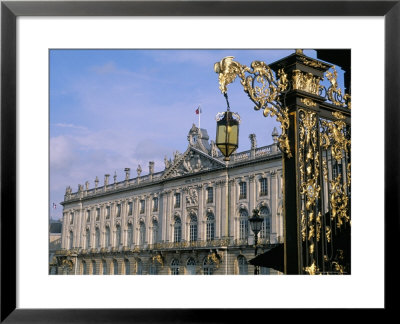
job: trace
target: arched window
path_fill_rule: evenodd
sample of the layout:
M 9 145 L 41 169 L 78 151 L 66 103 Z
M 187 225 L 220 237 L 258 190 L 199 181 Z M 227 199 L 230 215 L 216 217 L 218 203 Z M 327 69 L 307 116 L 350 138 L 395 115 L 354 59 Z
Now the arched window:
M 207 216 L 206 225 L 206 240 L 209 241 L 214 240 L 215 236 L 215 222 L 214 215 L 211 213 L 210 212 Z
M 72 249 L 73 247 L 73 239 L 74 237 L 72 229 L 69 234 L 70 234 L 69 237 L 69 249 Z
M 96 263 L 96 261 L 94 260 L 92 260 L 92 274 L 95 275 L 97 274 Z
M 142 275 L 143 269 L 143 265 L 141 260 L 139 258 L 137 261 L 137 275 Z
M 130 263 L 128 259 L 125 259 L 124 261 L 125 271 L 125 275 L 130 275 Z
M 82 261 L 82 273 L 83 275 L 87 275 L 88 274 L 87 271 L 87 265 L 85 261 Z
M 140 228 L 139 232 L 140 230 L 139 244 L 142 245 L 145 243 L 145 239 L 146 231 L 145 225 L 143 221 L 141 221 L 140 224 Z
M 157 243 L 158 229 L 158 222 L 155 218 L 152 222 L 152 242 L 153 244 Z
M 182 232 L 181 219 L 179 217 L 175 217 L 174 228 L 174 242 L 181 242 L 181 236 Z
M 132 224 L 128 224 L 128 231 L 127 246 L 131 246 L 131 245 L 133 241 L 133 228 Z
M 191 242 L 196 241 L 197 241 L 198 235 L 198 228 L 197 217 L 194 215 L 193 214 L 190 218 L 190 240 Z
M 238 271 L 239 275 L 247 275 L 248 273 L 248 264 L 246 259 L 243 255 L 239 255 L 237 259 L 238 263 Z
M 203 262 L 203 274 L 206 275 L 212 275 L 214 271 L 215 267 L 215 263 L 210 258 L 206 257 Z
M 88 229 L 86 229 L 86 249 L 89 249 L 90 247 L 90 230 Z
M 271 219 L 270 215 L 269 210 L 266 206 L 260 208 L 260 216 L 264 219 L 260 233 L 260 238 L 264 238 L 268 239 L 270 238 L 271 226 Z
M 190 275 L 195 275 L 196 273 L 196 263 L 194 259 L 193 258 L 189 258 L 187 262 L 186 271 L 187 269 L 187 274 Z
M 110 228 L 108 227 L 106 227 L 105 242 L 105 246 L 108 247 L 110 246 Z
M 247 210 L 243 209 L 240 210 L 240 214 L 239 223 L 240 221 L 239 228 L 239 238 L 243 240 L 248 238 L 249 231 L 248 220 L 248 214 Z
M 122 226 L 118 225 L 116 227 L 116 245 L 118 248 L 121 243 L 121 227 Z
M 114 275 L 118 275 L 118 264 L 117 260 L 114 259 L 113 262 L 113 273 Z
M 179 275 L 179 261 L 176 259 L 174 259 L 171 263 L 171 275 Z
M 95 233 L 95 247 L 98 248 L 100 247 L 100 229 L 98 228 L 96 228 Z
M 107 264 L 105 260 L 102 260 L 102 265 L 103 275 L 107 275 Z

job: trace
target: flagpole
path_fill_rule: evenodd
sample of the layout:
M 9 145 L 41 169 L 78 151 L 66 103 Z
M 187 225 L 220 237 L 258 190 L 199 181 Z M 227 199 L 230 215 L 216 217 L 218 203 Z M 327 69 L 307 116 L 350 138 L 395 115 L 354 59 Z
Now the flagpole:
M 199 104 L 198 110 L 199 108 L 199 115 L 198 113 L 199 117 L 199 127 L 198 127 L 200 130 L 200 122 L 201 118 L 200 120 L 201 113 L 201 109 Z

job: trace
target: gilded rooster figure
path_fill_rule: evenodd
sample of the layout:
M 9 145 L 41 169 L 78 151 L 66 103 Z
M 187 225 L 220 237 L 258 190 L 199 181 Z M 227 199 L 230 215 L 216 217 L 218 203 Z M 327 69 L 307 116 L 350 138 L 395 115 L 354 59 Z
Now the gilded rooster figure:
M 224 58 L 221 61 L 214 64 L 214 71 L 219 74 L 219 82 L 220 86 L 219 87 L 222 93 L 226 93 L 227 91 L 227 85 L 231 83 L 235 80 L 236 76 L 241 73 L 242 67 L 239 63 L 233 61 L 234 57 L 232 56 L 228 56 Z

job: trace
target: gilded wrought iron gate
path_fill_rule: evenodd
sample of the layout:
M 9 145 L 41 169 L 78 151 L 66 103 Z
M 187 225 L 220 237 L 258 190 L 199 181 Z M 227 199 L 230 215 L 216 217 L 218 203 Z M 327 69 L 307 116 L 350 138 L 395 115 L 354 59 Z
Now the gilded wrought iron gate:
M 226 95 L 228 85 L 238 77 L 246 92 L 255 104 L 255 110 L 263 109 L 264 116 L 275 116 L 280 123 L 282 132 L 279 138 L 279 145 L 283 155 L 284 191 L 284 258 L 286 274 L 349 274 L 351 270 L 350 254 L 351 196 L 351 110 L 350 94 L 344 92 L 338 87 L 336 67 L 331 64 L 305 56 L 300 49 L 293 54 L 269 65 L 259 61 L 252 62 L 251 68 L 234 61 L 232 57 L 228 57 L 215 64 L 214 70 L 219 74 L 220 90 Z

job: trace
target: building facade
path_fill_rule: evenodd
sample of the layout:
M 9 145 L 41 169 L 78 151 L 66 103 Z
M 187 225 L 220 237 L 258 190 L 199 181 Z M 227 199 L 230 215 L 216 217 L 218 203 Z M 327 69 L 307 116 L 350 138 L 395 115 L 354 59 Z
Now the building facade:
M 104 185 L 100 186 L 97 176 L 94 188 L 89 189 L 89 182 L 79 186 L 76 193 L 68 186 L 63 203 L 63 220 L 61 249 L 57 251 L 58 263 L 58 274 L 134 275 L 157 274 L 162 275 L 207 274 L 253 274 L 255 268 L 248 263 L 254 256 L 254 237 L 248 221 L 253 209 L 258 208 L 264 220 L 259 236 L 258 254 L 265 252 L 283 241 L 282 190 L 282 157 L 277 145 L 278 135 L 275 128 L 272 134 L 273 144 L 257 148 L 255 134 L 250 134 L 251 150 L 232 154 L 230 162 L 224 161 L 213 141 L 209 142 L 208 132 L 193 125 L 188 134 L 188 147 L 184 153 L 175 152 L 172 159 L 164 158 L 165 170 L 154 173 L 154 162 L 149 162 L 149 174 L 142 175 L 142 169 L 138 165 L 136 177 L 131 177 L 129 168 L 125 168 L 125 179 L 118 182 L 116 174 L 111 184 L 109 175 L 104 176 Z M 261 268 L 260 274 L 277 274 L 273 269 Z

